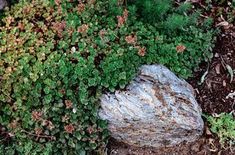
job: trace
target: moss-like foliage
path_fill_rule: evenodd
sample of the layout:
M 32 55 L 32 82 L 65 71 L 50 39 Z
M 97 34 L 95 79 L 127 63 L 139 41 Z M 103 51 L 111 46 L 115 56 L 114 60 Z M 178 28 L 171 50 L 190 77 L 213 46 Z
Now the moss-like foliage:
M 0 133 L 1 142 L 0 152 L 8 155 L 19 154 L 42 154 L 46 155 L 53 154 L 81 154 L 104 147 L 107 141 L 107 122 L 100 120 L 96 114 L 99 107 L 99 97 L 105 89 L 113 91 L 117 88 L 124 88 L 136 74 L 139 66 L 143 64 L 161 63 L 167 66 L 173 71 L 182 77 L 188 78 L 201 61 L 209 59 L 213 38 L 213 33 L 204 29 L 197 21 L 196 16 L 187 14 L 185 7 L 173 9 L 173 5 L 167 4 L 163 7 L 156 4 L 157 9 L 164 14 L 164 18 L 156 17 L 155 24 L 139 19 L 140 14 L 136 11 L 138 7 L 133 5 L 123 6 L 115 0 L 109 1 L 98 0 L 80 1 L 70 1 L 22 0 L 6 12 L 0 27 Z M 186 25 L 181 26 L 181 21 L 187 21 Z M 169 9 L 174 11 L 168 13 Z
M 210 130 L 218 136 L 220 140 L 220 143 L 224 146 L 226 143 L 230 145 L 234 145 L 235 143 L 235 119 L 233 115 L 231 114 L 225 113 L 221 113 L 221 114 L 215 117 L 211 116 L 206 116 L 208 123 L 209 121 L 210 126 Z

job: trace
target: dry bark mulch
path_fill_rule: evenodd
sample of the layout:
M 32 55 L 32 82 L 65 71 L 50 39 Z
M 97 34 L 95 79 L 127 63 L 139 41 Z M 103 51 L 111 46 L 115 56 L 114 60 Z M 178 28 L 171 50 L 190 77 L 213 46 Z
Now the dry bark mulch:
M 229 65 L 233 69 L 235 69 L 235 26 L 223 32 L 220 37 L 219 37 L 214 50 L 214 57 L 209 65 L 208 73 L 203 84 L 198 86 L 197 81 L 200 81 L 201 77 L 207 70 L 206 64 L 200 67 L 201 69 L 195 73 L 194 79 L 188 80 L 194 88 L 196 88 L 197 95 L 197 99 L 203 110 L 203 112 L 211 114 L 215 113 L 230 112 L 235 110 L 235 102 L 233 98 L 228 96 L 230 92 L 231 93 L 235 92 L 235 78 L 231 79 L 231 75 L 229 74 L 228 67 Z

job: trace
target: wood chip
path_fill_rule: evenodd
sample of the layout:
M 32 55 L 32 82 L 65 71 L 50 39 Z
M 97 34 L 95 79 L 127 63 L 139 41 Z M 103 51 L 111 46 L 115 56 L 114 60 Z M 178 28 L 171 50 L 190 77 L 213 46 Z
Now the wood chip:
M 220 74 L 221 72 L 220 73 L 220 68 L 221 64 L 217 64 L 215 67 L 216 74 Z
M 209 128 L 207 126 L 206 129 L 206 134 L 208 135 L 212 135 L 212 134 Z
M 226 87 L 226 82 L 227 81 L 223 80 L 223 86 Z

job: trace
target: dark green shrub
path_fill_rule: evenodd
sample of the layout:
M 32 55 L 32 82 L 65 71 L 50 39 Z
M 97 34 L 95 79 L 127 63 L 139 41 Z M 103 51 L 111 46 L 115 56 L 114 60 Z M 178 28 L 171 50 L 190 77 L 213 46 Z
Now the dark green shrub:
M 133 10 L 139 19 L 145 22 L 150 23 L 156 25 L 157 30 L 158 29 L 164 29 L 172 32 L 174 31 L 181 30 L 184 28 L 186 28 L 191 25 L 197 24 L 198 20 L 198 15 L 194 13 L 194 14 L 189 15 L 192 10 L 192 5 L 189 3 L 183 3 L 180 5 L 176 7 L 174 6 L 176 5 L 174 0 L 136 0 L 129 2 L 130 11 L 131 10 Z
M 117 88 L 124 88 L 136 74 L 138 67 L 142 64 L 160 63 L 169 67 L 180 76 L 186 78 L 190 76 L 193 69 L 197 67 L 200 62 L 209 57 L 213 39 L 213 32 L 200 29 L 200 25 L 194 25 L 197 20 L 187 20 L 187 26 L 178 28 L 179 22 L 187 18 L 187 15 L 180 15 L 176 12 L 167 17 L 168 7 L 159 8 L 164 14 L 166 21 L 158 25 L 144 22 L 135 17 L 135 9 L 131 6 L 126 10 L 115 1 L 63 1 L 57 0 L 53 1 L 37 0 L 30 1 L 22 0 L 7 12 L 0 30 L 0 131 L 7 133 L 1 142 L 0 152 L 9 155 L 16 154 L 80 154 L 104 147 L 108 137 L 107 123 L 97 118 L 97 111 L 99 107 L 98 99 L 104 90 L 108 89 L 112 91 Z M 174 28 L 169 24 L 175 23 Z

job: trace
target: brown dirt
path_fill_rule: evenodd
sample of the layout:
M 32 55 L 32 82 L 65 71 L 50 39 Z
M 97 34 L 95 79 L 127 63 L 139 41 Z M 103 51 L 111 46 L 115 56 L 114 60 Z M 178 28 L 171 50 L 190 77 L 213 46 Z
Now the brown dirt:
M 207 69 L 206 65 L 200 67 L 200 70 L 196 72 L 194 78 L 189 81 L 196 90 L 197 94 L 197 99 L 201 106 L 204 112 L 211 114 L 215 113 L 228 112 L 235 110 L 235 103 L 234 99 L 230 98 L 226 98 L 229 93 L 235 92 L 235 82 L 234 77 L 231 82 L 231 77 L 225 65 L 229 65 L 233 69 L 235 69 L 235 27 L 233 27 L 225 31 L 224 31 L 218 39 L 216 46 L 214 50 L 214 57 L 209 65 L 208 73 L 203 84 L 198 86 L 197 81 L 200 81 L 201 77 Z
M 191 143 L 183 143 L 174 147 L 163 148 L 159 149 L 149 148 L 139 148 L 127 145 L 122 143 L 116 142 L 113 138 L 110 142 L 111 145 L 108 146 L 109 151 L 108 154 L 111 155 L 234 155 L 235 153 L 235 148 L 228 147 L 224 148 L 222 148 L 219 142 L 218 138 L 211 133 L 206 124 L 205 131 L 202 137 L 195 142 Z
M 235 99 L 230 98 L 226 98 L 229 93 L 235 92 L 235 77 L 231 81 L 231 77 L 225 65 L 229 65 L 232 69 L 235 69 L 235 26 L 233 27 L 227 28 L 222 31 L 217 41 L 216 46 L 214 49 L 214 57 L 210 63 L 205 63 L 201 64 L 200 69 L 195 72 L 194 77 L 188 80 L 188 81 L 194 88 L 196 92 L 198 102 L 202 108 L 203 113 L 212 114 L 218 113 L 235 111 Z M 218 137 L 211 133 L 208 127 L 207 123 L 205 123 L 205 130 L 203 135 L 200 139 L 195 142 L 191 143 L 186 143 L 186 142 L 175 147 L 158 149 L 148 148 L 138 148 L 119 143 L 114 140 L 111 140 L 108 146 L 109 149 L 108 154 L 111 155 L 235 155 L 235 147 L 222 147 L 219 142 Z M 201 79 L 202 75 L 208 70 L 208 73 L 202 85 L 197 84 Z

